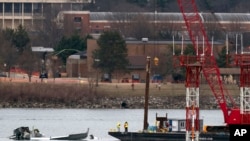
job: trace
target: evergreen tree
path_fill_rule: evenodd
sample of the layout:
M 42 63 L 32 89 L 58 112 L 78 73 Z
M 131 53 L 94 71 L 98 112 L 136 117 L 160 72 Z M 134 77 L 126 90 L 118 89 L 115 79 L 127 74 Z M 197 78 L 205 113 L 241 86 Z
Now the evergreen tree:
M 21 25 L 19 25 L 16 30 L 8 28 L 7 29 L 3 31 L 4 36 L 6 40 L 10 41 L 13 46 L 16 47 L 19 53 L 22 53 L 28 45 L 30 41 L 29 35 L 28 34 L 25 28 Z
M 92 38 L 91 36 L 87 36 L 84 38 L 83 38 L 78 35 L 72 35 L 72 36 L 68 38 L 66 37 L 62 37 L 62 38 L 59 42 L 55 49 L 55 52 L 58 53 L 59 59 L 60 57 L 65 65 L 66 63 L 66 61 L 68 56 L 73 54 L 79 51 L 86 51 L 87 47 L 87 42 L 86 38 Z
M 175 82 L 184 81 L 186 76 L 185 77 L 186 73 L 186 69 L 183 67 L 179 68 L 178 68 L 173 71 L 172 76 L 172 77 Z M 194 45 L 188 44 L 185 48 L 183 52 L 184 55 L 187 56 L 195 56 L 196 54 L 195 50 L 193 46 Z M 176 48 L 175 53 L 177 56 L 181 54 L 181 49 L 177 49 Z
M 27 46 L 30 41 L 29 35 L 28 34 L 25 29 L 22 25 L 19 25 L 17 29 L 15 30 L 13 35 L 12 38 L 12 42 L 16 47 L 21 54 Z
M 125 41 L 119 33 L 115 31 L 105 31 L 100 37 L 97 42 L 99 46 L 99 48 L 94 51 L 93 54 L 93 59 L 99 59 L 98 65 L 93 66 L 96 67 L 98 67 L 103 73 L 107 73 L 111 77 L 113 72 L 117 71 L 122 72 L 127 72 L 127 67 L 129 64 L 129 62 L 127 58 L 127 50 Z
M 226 49 L 225 45 L 220 52 L 218 54 L 218 58 L 216 59 L 218 67 L 223 68 L 227 67 L 227 63 L 230 63 L 231 62 L 230 58 L 227 58 Z M 230 60 L 227 60 L 228 59 Z
M 195 49 L 194 49 L 193 45 L 189 44 L 188 44 L 186 48 L 184 50 L 184 55 L 190 55 L 188 56 L 196 55 Z

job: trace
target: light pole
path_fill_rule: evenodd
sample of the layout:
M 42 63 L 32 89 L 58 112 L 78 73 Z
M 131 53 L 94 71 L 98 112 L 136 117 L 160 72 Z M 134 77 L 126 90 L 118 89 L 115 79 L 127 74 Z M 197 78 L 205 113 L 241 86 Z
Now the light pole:
M 4 69 L 5 72 L 5 76 L 6 74 L 6 68 L 7 64 L 5 62 L 4 65 L 5 71 Z
M 78 65 L 78 75 L 79 81 L 81 77 L 80 64 L 80 56 L 79 54 Z
M 96 68 L 96 87 L 98 87 L 98 65 L 100 61 L 100 59 L 94 59 L 96 66 L 95 64 Z
M 40 77 L 43 78 L 48 78 L 47 74 L 48 76 L 47 72 L 46 67 L 46 56 L 47 52 L 44 52 L 42 56 L 43 56 L 42 59 L 42 75 L 44 75 Z
M 7 72 L 6 69 L 7 65 L 8 64 L 4 63 L 4 67 L 5 75 L 6 76 L 5 79 L 5 81 L 7 76 Z
M 146 50 L 146 43 L 148 42 L 148 38 L 142 38 L 142 42 L 144 43 L 143 46 L 143 53 L 145 56 Z
M 145 97 L 144 112 L 144 125 L 143 130 L 146 131 L 148 127 L 148 105 L 149 89 L 149 85 L 150 69 L 150 63 L 151 57 L 149 56 L 147 56 L 146 72 L 146 80 L 145 93 Z

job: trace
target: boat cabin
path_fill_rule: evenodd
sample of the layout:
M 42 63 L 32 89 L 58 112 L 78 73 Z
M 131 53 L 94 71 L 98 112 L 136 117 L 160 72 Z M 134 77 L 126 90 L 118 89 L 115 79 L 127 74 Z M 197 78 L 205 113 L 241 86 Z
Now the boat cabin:
M 186 119 L 178 119 L 174 118 L 170 119 L 167 117 L 167 112 L 165 117 L 159 117 L 157 113 L 156 114 L 156 132 L 185 132 L 186 130 Z M 200 131 L 204 130 L 203 129 L 203 121 L 201 118 L 199 122 L 200 124 Z

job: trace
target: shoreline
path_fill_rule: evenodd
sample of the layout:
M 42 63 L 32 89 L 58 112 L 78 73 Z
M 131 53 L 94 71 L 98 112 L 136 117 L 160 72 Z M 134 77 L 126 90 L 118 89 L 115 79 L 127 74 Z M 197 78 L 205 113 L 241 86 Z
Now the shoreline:
M 6 83 L 0 82 L 0 108 L 74 108 L 97 109 L 116 109 L 123 108 L 136 109 L 140 109 L 144 108 L 145 83 L 135 83 L 133 89 L 131 89 L 131 83 L 99 83 L 98 87 L 95 86 L 94 83 L 72 84 L 38 83 Z M 184 84 L 163 84 L 159 90 L 156 86 L 156 84 L 150 83 L 149 109 L 185 109 L 186 103 L 185 88 Z M 219 105 L 207 85 L 201 85 L 200 96 L 200 109 L 220 109 Z M 238 88 L 239 87 L 230 85 L 228 86 L 233 93 L 233 97 L 236 102 L 239 101 Z
M 144 97 L 133 97 L 127 98 L 129 97 L 117 98 L 112 98 L 108 97 L 110 98 L 104 98 L 97 100 L 94 102 L 88 102 L 82 103 L 78 101 L 77 101 L 70 103 L 63 103 L 54 101 L 46 102 L 29 102 L 25 101 L 21 102 L 5 102 L 1 101 L 0 104 L 0 108 L 58 108 L 65 109 L 65 108 L 80 109 L 123 109 L 121 108 L 128 109 L 143 109 L 144 107 Z M 152 97 L 152 95 L 149 99 L 149 109 L 185 109 L 185 97 L 175 97 L 175 96 L 168 98 L 164 99 L 161 97 Z M 209 110 L 219 109 L 219 108 L 213 97 L 208 97 L 207 98 L 203 98 L 201 99 L 205 99 L 200 101 L 200 109 Z

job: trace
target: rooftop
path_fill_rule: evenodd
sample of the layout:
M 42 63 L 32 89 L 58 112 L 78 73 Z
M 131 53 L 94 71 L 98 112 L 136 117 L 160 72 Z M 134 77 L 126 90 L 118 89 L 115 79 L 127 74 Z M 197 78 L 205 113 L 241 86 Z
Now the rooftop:
M 158 13 L 150 12 L 152 13 L 147 12 L 143 13 L 133 12 L 90 12 L 90 19 L 93 21 L 99 20 L 104 21 L 123 21 L 130 20 L 135 18 L 139 15 L 143 15 L 147 17 L 149 20 L 154 21 L 169 21 L 169 20 L 177 22 L 183 22 L 183 18 L 182 13 Z M 201 13 L 199 14 L 202 20 L 210 22 L 218 22 L 216 21 L 225 22 L 230 22 L 234 21 L 245 22 L 250 22 L 250 13 Z
M 0 0 L 0 3 L 89 3 L 92 1 L 90 0 Z

